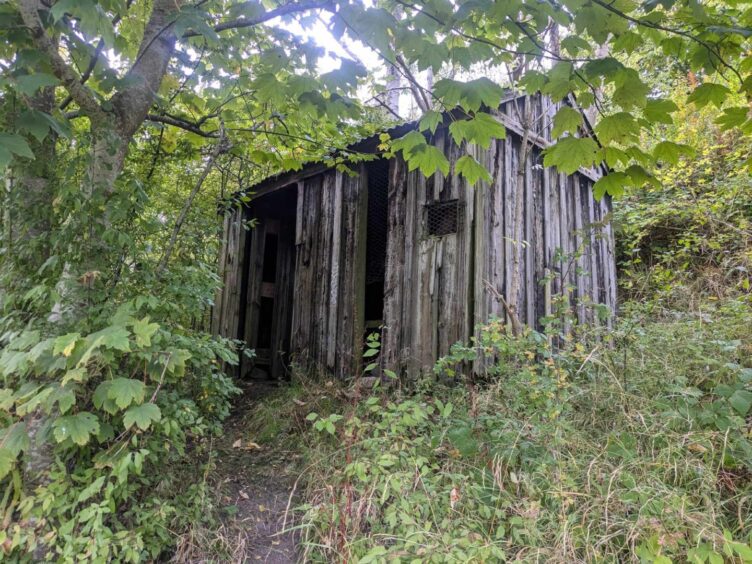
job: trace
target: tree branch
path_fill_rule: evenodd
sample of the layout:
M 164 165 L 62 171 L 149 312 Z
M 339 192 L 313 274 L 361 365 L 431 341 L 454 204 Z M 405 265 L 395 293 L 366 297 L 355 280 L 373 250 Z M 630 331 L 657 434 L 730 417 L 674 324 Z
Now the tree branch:
M 213 28 L 215 32 L 219 33 L 226 30 L 250 27 L 260 24 L 280 16 L 289 15 L 303 11 L 333 7 L 331 0 L 315 0 L 306 2 L 296 3 L 292 2 L 278 7 L 265 13 L 253 18 L 240 18 L 224 22 L 217 25 Z M 183 38 L 200 36 L 201 34 L 191 30 L 183 34 Z
M 201 129 L 199 124 L 178 118 L 161 114 L 156 114 L 150 113 L 146 115 L 146 120 L 158 123 L 161 123 L 177 127 L 206 138 L 218 138 L 220 134 L 216 131 L 208 132 Z
M 18 9 L 24 24 L 29 30 L 37 47 L 48 59 L 54 74 L 68 90 L 70 96 L 87 116 L 94 120 L 102 120 L 107 118 L 106 113 L 100 105 L 93 92 L 82 83 L 80 77 L 64 60 L 51 39 L 44 29 L 37 9 L 40 4 L 34 0 L 19 0 Z
M 175 223 L 170 239 L 163 255 L 156 269 L 157 278 L 161 278 L 168 263 L 177 241 L 178 236 L 184 222 L 191 208 L 195 198 L 215 164 L 218 157 L 229 149 L 229 145 L 221 129 L 219 138 L 191 192 L 182 209 Z

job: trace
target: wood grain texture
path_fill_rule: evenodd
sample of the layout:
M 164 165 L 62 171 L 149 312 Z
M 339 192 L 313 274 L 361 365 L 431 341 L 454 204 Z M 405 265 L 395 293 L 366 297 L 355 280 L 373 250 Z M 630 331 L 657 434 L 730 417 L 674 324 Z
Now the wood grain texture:
M 387 216 L 386 267 L 384 285 L 384 321 L 380 362 L 382 367 L 411 375 L 428 369 L 458 341 L 469 342 L 480 325 L 495 317 L 508 321 L 505 306 L 513 273 L 513 245 L 521 242 L 519 313 L 522 323 L 540 329 L 542 317 L 556 314 L 556 301 L 567 303 L 580 323 L 595 323 L 592 305 L 599 302 L 616 309 L 616 278 L 613 231 L 609 222 L 611 203 L 608 197 L 596 202 L 591 192 L 597 172 L 583 171 L 567 176 L 542 167 L 543 151 L 550 144 L 552 120 L 560 105 L 538 96 L 530 99 L 504 102 L 496 114 L 508 126 L 506 139 L 493 140 L 489 148 L 456 144 L 442 125 L 429 140 L 450 160 L 450 173 L 427 177 L 409 168 L 400 156 L 390 159 Z M 288 227 L 280 227 L 294 252 L 289 252 L 277 282 L 290 297 L 275 310 L 274 347 L 284 348 L 299 364 L 344 378 L 355 377 L 361 369 L 364 328 L 365 254 L 368 186 L 366 166 L 361 166 L 359 176 L 351 177 L 335 171 L 317 169 L 308 176 L 295 175 L 297 200 L 293 202 Z M 212 320 L 212 332 L 226 336 L 247 336 L 253 334 L 253 297 L 258 292 L 256 256 L 262 251 L 252 237 L 240 236 L 240 213 L 230 212 L 226 217 L 218 270 L 225 284 L 217 294 Z M 427 205 L 457 200 L 457 231 L 436 237 L 428 232 Z M 468 152 L 491 172 L 491 182 L 472 187 L 454 171 L 457 160 Z M 521 164 L 523 136 L 516 116 L 526 103 L 531 117 L 530 158 Z M 524 213 L 516 225 L 513 211 L 517 195 L 523 197 Z M 242 329 L 238 327 L 241 305 L 247 305 Z M 275 375 L 284 371 L 280 360 Z M 247 304 L 238 303 L 244 291 Z M 471 369 L 483 371 L 478 363 Z

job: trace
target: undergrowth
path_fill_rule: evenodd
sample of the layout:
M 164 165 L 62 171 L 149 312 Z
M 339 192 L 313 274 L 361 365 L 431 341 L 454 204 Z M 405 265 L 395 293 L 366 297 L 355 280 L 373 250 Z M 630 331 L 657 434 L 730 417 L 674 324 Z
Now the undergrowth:
M 450 356 L 438 362 L 435 375 L 397 391 L 379 392 L 340 403 L 340 411 L 310 414 L 311 423 L 300 439 L 310 457 L 305 504 L 302 508 L 305 559 L 324 562 L 449 561 L 549 561 L 739 562 L 751 560 L 752 449 L 748 419 L 752 402 L 752 344 L 749 302 L 727 301 L 706 310 L 683 314 L 642 306 L 628 306 L 617 328 L 589 345 L 565 343 L 555 353 L 545 335 L 533 332 L 513 338 L 499 322 L 486 326 L 475 346 L 456 346 Z M 449 385 L 446 377 L 483 358 L 487 364 L 481 378 L 454 377 Z

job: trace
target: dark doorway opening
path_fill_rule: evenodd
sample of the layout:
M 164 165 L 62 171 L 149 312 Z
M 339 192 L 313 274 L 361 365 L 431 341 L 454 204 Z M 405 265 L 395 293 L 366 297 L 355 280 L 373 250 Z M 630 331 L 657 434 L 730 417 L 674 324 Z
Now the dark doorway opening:
M 250 218 L 256 225 L 247 232 L 246 254 L 243 302 L 246 306 L 241 319 L 241 334 L 247 345 L 256 355 L 252 358 L 242 358 L 240 372 L 242 377 L 257 379 L 280 379 L 287 375 L 287 370 L 291 323 L 291 309 L 294 281 L 295 247 L 294 243 L 297 188 L 293 185 L 257 199 L 250 204 Z
M 384 298 L 387 245 L 389 168 L 389 161 L 385 158 L 366 164 L 367 184 L 368 188 L 367 208 L 366 268 L 365 277 L 365 302 L 364 307 L 365 329 L 366 335 L 379 332 L 383 322 Z

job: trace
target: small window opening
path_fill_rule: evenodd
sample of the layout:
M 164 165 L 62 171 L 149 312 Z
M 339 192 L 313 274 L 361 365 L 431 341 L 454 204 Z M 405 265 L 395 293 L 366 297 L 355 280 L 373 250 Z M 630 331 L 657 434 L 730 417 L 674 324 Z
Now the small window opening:
M 459 232 L 460 224 L 460 204 L 459 200 L 455 199 L 442 202 L 437 202 L 425 205 L 426 216 L 425 214 L 426 227 L 428 235 L 438 237 Z

